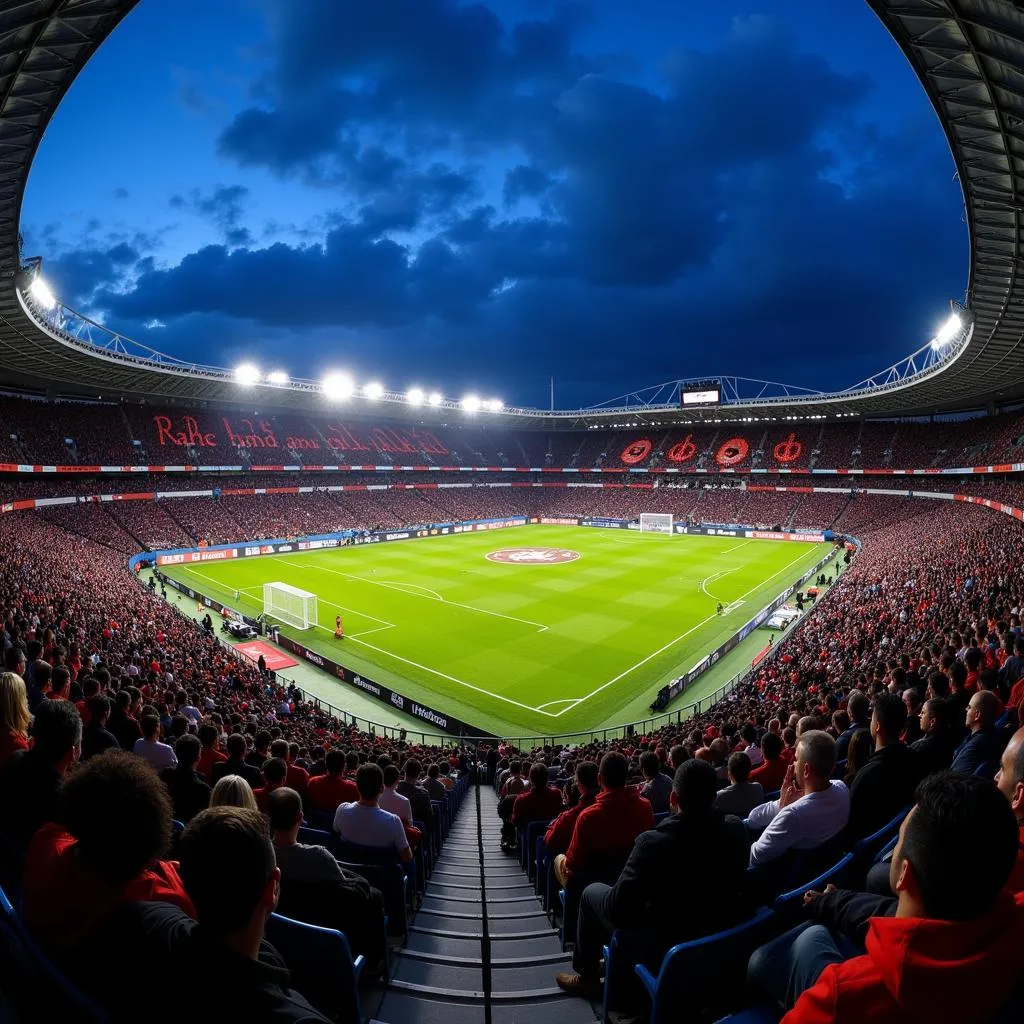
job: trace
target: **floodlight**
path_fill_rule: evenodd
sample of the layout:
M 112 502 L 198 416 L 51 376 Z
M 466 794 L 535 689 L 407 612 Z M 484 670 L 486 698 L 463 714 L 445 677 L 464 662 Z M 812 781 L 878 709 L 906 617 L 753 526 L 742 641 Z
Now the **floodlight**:
M 261 376 L 259 368 L 255 365 L 251 363 L 243 363 L 236 367 L 234 372 L 235 380 L 240 384 L 244 386 L 249 386 L 259 382 Z
M 57 301 L 53 293 L 43 278 L 37 274 L 33 279 L 30 286 L 30 292 L 34 299 L 45 309 L 50 310 L 56 307 Z
M 267 382 L 273 385 L 283 386 L 289 383 L 289 377 L 287 373 L 283 371 L 272 371 L 267 376 Z
M 961 317 L 954 312 L 941 326 L 932 342 L 932 348 L 937 350 L 952 341 L 963 327 Z
M 420 405 L 423 403 L 425 396 L 423 390 L 417 387 L 412 387 L 407 393 L 406 397 L 409 404 L 416 406 Z
M 474 413 L 480 410 L 482 403 L 480 399 L 475 395 L 471 394 L 463 397 L 461 401 L 462 408 L 469 413 Z
M 430 394 L 428 401 L 430 406 L 438 406 L 442 403 L 443 399 L 442 395 L 438 392 L 434 392 Z
M 484 407 L 488 411 L 496 413 L 502 411 L 504 407 L 504 403 L 499 399 L 490 399 L 483 403 Z
M 376 400 L 382 397 L 385 392 L 383 385 L 376 381 L 366 384 L 363 388 L 363 396 L 368 399 L 372 400 Z
M 333 372 L 326 375 L 322 381 L 322 391 L 327 398 L 333 400 L 340 400 L 351 397 L 354 393 L 355 387 L 351 377 L 343 373 Z

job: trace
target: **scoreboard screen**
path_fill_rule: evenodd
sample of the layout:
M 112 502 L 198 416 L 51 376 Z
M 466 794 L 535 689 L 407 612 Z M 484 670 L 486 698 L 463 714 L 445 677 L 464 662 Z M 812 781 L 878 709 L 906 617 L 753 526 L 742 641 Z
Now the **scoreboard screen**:
M 681 403 L 683 407 L 706 406 L 715 406 L 720 404 L 720 390 L 716 387 L 709 387 L 696 390 L 683 390 L 681 393 Z

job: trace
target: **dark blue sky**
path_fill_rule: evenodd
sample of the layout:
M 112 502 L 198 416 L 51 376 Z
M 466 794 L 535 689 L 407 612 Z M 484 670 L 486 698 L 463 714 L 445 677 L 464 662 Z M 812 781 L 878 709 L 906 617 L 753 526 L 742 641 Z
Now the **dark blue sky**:
M 555 374 L 558 405 L 588 404 L 674 377 L 726 373 L 828 388 L 847 386 L 924 344 L 967 282 L 967 243 L 953 163 L 938 123 L 909 66 L 865 3 L 794 0 L 593 0 L 491 0 L 473 5 L 444 0 L 143 0 L 83 72 L 58 112 L 35 162 L 23 212 L 27 254 L 40 254 L 60 299 L 159 349 L 227 366 L 246 358 L 305 377 L 338 367 L 397 389 L 415 383 L 456 396 L 471 388 L 523 404 L 546 404 L 548 374 Z

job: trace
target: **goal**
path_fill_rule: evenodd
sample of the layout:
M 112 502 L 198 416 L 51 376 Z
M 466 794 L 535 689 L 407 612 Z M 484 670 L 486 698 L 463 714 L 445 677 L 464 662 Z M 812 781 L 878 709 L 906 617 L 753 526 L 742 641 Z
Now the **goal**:
M 668 513 L 642 513 L 640 517 L 640 532 L 646 532 L 657 533 L 669 535 L 673 535 L 673 515 Z
M 304 630 L 318 625 L 317 604 L 317 595 L 281 582 L 272 582 L 263 584 L 263 609 L 264 615 L 296 628 Z

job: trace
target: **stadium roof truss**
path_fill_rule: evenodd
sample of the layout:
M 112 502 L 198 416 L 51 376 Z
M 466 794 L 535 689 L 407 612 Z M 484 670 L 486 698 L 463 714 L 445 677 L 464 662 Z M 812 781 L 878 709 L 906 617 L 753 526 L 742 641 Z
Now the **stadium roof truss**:
M 1011 0 L 865 0 L 905 54 L 931 100 L 948 139 L 963 191 L 970 239 L 970 270 L 962 329 L 944 346 L 926 345 L 889 368 L 843 391 L 824 393 L 732 376 L 718 378 L 723 403 L 715 408 L 680 409 L 680 391 L 688 381 L 673 381 L 584 410 L 507 409 L 488 415 L 487 422 L 537 426 L 591 426 L 669 424 L 675 420 L 917 415 L 993 406 L 1024 398 L 1024 286 L 1020 272 L 1024 233 L 1024 15 Z M 8 0 L 0 5 L 0 365 L 5 385 L 49 390 L 57 394 L 143 399 L 155 402 L 241 402 L 231 370 L 178 360 L 125 337 L 65 307 L 43 310 L 29 295 L 18 230 L 23 193 L 33 157 L 50 118 L 80 70 L 139 0 Z M 259 390 L 261 403 L 271 407 L 309 409 L 324 401 L 316 381 L 293 379 L 287 385 Z M 435 409 L 410 408 L 397 393 L 384 395 L 389 414 L 424 419 L 450 416 L 457 403 L 447 401 Z M 349 407 L 358 416 L 359 400 Z

